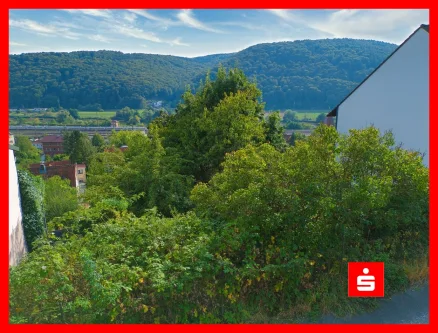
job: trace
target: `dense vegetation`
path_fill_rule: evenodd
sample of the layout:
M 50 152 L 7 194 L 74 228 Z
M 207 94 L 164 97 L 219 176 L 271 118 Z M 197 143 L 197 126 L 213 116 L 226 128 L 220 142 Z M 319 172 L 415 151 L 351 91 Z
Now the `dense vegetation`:
M 414 267 L 427 268 L 428 246 L 429 173 L 419 154 L 398 147 L 391 133 L 382 134 L 376 129 L 353 130 L 347 135 L 341 135 L 332 127 L 320 125 L 309 138 L 294 137 L 293 146 L 285 144 L 278 112 L 263 118 L 263 105 L 260 101 L 261 91 L 237 69 L 227 72 L 221 67 L 214 82 L 207 78 L 196 94 L 187 90 L 174 115 L 163 114 L 152 122 L 148 137 L 139 132 L 117 132 L 110 137 L 106 148 L 89 156 L 87 188 L 81 200 L 88 203 L 49 220 L 49 230 L 56 230 L 58 236 L 40 237 L 33 250 L 19 265 L 10 270 L 10 320 L 15 323 L 201 323 L 290 322 L 304 316 L 329 312 L 344 314 L 375 304 L 375 300 L 347 298 L 347 261 L 385 261 L 385 294 L 390 295 L 422 277 Z M 69 133 L 73 153 L 81 136 Z M 117 148 L 123 145 L 129 146 L 124 152 Z
M 212 69 L 212 78 L 216 75 L 218 64 L 223 63 L 228 67 L 238 66 L 250 77 L 256 77 L 268 110 L 289 108 L 298 109 L 317 109 L 326 110 L 336 105 L 341 99 L 376 67 L 395 49 L 395 45 L 376 41 L 343 39 L 327 39 L 263 44 L 257 45 L 233 54 L 215 55 L 190 59 L 178 57 L 144 54 L 126 54 L 110 51 L 58 53 L 41 53 L 10 55 L 9 71 L 10 75 L 9 104 L 11 108 L 24 107 L 55 107 L 74 108 L 82 110 L 120 109 L 126 106 L 135 109 L 143 109 L 147 100 L 163 100 L 173 107 L 178 103 L 187 83 L 196 88 L 206 69 Z
M 20 200 L 23 217 L 22 220 L 26 243 L 29 251 L 33 251 L 33 243 L 44 235 L 46 225 L 44 207 L 44 183 L 40 177 L 35 177 L 27 171 L 22 170 L 18 170 L 18 179 L 20 191 Z
M 341 39 L 311 40 L 262 44 L 256 45 L 237 53 L 224 64 L 228 66 L 237 66 L 243 70 L 248 77 L 256 77 L 258 85 L 263 92 L 263 98 L 269 109 L 313 109 L 327 110 L 336 106 L 342 99 L 395 49 L 396 45 L 382 42 L 367 40 Z

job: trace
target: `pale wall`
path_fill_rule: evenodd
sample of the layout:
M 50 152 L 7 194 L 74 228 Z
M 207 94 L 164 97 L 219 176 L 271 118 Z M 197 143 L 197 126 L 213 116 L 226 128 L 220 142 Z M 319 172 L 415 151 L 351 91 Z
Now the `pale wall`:
M 22 224 L 22 215 L 20 201 L 18 181 L 15 159 L 13 150 L 9 150 L 9 265 L 11 266 L 16 265 L 25 254 L 27 252 L 25 242 Z
M 347 133 L 350 128 L 358 129 L 373 125 L 379 128 L 382 132 L 392 129 L 397 143 L 403 143 L 403 147 L 407 149 L 419 150 L 425 154 L 424 164 L 428 166 L 429 138 L 429 33 L 420 28 L 408 41 L 373 74 L 349 97 L 339 106 L 338 111 L 337 130 L 342 133 Z

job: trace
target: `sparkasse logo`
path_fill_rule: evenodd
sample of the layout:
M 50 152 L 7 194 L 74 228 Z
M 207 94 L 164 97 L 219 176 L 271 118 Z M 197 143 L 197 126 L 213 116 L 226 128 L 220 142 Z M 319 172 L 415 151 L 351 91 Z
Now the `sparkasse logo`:
M 384 297 L 384 262 L 348 262 L 348 297 Z

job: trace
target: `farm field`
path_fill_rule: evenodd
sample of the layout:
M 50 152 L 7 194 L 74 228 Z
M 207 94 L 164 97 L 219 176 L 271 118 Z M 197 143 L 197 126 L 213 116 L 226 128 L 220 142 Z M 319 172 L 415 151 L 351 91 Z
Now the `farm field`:
M 94 118 L 109 119 L 116 115 L 116 111 L 100 111 L 102 112 L 96 111 L 78 111 L 80 118 L 85 119 L 90 118 Z

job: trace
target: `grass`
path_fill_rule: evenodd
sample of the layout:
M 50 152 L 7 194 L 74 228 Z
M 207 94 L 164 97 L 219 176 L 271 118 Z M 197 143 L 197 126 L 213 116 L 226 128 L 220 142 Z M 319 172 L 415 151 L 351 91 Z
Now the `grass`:
M 100 111 L 102 112 L 96 111 L 78 111 L 80 118 L 84 119 L 91 118 L 98 119 L 96 118 L 105 119 L 109 119 L 116 115 L 116 111 Z
M 428 280 L 429 272 L 429 263 L 427 257 L 424 257 L 407 262 L 406 261 L 403 263 L 403 267 L 410 284 L 410 285 L 414 285 L 421 284 Z
M 298 121 L 299 120 L 305 120 L 303 119 L 315 121 L 318 116 L 321 113 L 299 112 L 298 112 L 296 117 Z

